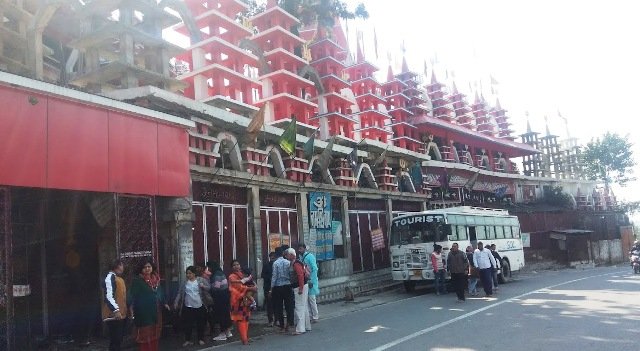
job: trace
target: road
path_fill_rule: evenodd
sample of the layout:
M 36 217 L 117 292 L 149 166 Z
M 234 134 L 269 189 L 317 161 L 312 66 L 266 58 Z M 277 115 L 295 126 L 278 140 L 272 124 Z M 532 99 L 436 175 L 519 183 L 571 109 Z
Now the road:
M 640 350 L 638 338 L 640 334 L 640 304 L 638 300 L 640 285 L 640 275 L 633 275 L 629 267 L 606 267 L 597 269 L 552 271 L 525 275 L 503 286 L 493 298 L 470 298 L 464 303 L 456 303 L 455 293 L 437 297 L 431 293 L 414 295 L 398 294 L 400 300 L 325 320 L 313 325 L 313 331 L 300 336 L 268 335 L 253 341 L 249 348 L 235 343 L 214 348 L 222 350 L 404 350 L 450 351 L 514 350 L 523 351 L 567 351 Z

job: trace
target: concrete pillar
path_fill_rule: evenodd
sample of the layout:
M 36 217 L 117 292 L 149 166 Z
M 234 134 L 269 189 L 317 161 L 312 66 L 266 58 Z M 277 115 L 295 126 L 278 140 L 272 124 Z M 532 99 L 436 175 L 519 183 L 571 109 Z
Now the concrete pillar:
M 388 197 L 385 201 L 385 209 L 387 220 L 387 227 L 385 228 L 388 238 L 390 238 L 390 237 L 391 231 L 390 233 L 392 218 L 393 220 L 393 211 L 392 200 Z M 386 242 L 388 248 L 390 246 L 388 246 L 390 242 Z
M 194 99 L 196 100 L 200 100 L 205 98 L 209 96 L 208 92 L 208 88 L 207 77 L 202 75 L 195 75 L 194 78 L 193 82 L 194 86 Z
M 303 243 L 308 244 L 311 242 L 312 238 L 310 237 L 309 222 L 309 213 L 307 191 L 301 191 L 296 194 L 297 211 L 298 221 L 298 230 L 299 236 Z M 315 243 L 312 244 L 315 245 Z
M 260 192 L 259 187 L 254 185 L 249 187 L 248 195 L 248 217 L 250 229 L 252 229 L 253 234 L 248 242 L 249 248 L 249 252 L 253 252 L 254 256 L 249 263 L 254 272 L 261 272 L 262 268 L 262 262 L 263 258 L 261 249 L 263 244 L 261 240 L 261 229 L 260 206 L 259 194 Z
M 206 52 L 202 48 L 198 47 L 199 48 L 194 48 L 192 51 L 192 63 L 193 67 L 190 68 L 194 71 L 206 66 L 207 65 L 207 61 L 205 56 Z
M 341 198 L 342 210 L 341 208 L 342 214 L 343 236 L 343 240 L 345 251 L 345 257 L 350 263 L 352 258 L 351 249 L 350 223 L 348 209 L 348 199 L 346 195 Z M 351 264 L 351 268 L 350 273 L 353 269 Z

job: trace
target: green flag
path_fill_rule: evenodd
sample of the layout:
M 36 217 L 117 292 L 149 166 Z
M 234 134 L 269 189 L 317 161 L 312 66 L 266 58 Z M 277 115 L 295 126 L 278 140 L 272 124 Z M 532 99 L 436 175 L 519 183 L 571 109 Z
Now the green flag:
M 296 132 L 296 119 L 293 115 L 291 121 L 283 133 L 280 137 L 279 142 L 280 147 L 284 151 L 289 155 L 293 155 L 295 150 L 297 133 Z
M 312 135 L 304 145 L 303 148 L 304 156 L 307 161 L 311 161 L 312 158 L 314 154 L 314 149 L 315 135 L 315 131 Z

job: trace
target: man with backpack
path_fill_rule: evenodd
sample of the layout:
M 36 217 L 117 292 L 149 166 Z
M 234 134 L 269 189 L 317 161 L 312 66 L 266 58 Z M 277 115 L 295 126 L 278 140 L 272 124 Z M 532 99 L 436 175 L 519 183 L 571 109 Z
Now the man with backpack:
M 295 326 L 295 330 L 291 335 L 299 335 L 311 330 L 310 320 L 308 310 L 308 277 L 305 273 L 305 268 L 303 263 L 297 258 L 295 249 L 289 248 L 287 251 L 288 258 L 291 263 L 291 287 L 293 288 L 295 303 L 294 316 Z
M 318 275 L 318 267 L 316 259 L 314 255 L 306 249 L 306 245 L 302 243 L 298 245 L 298 254 L 305 267 L 305 269 L 309 271 L 309 279 L 308 283 L 309 287 L 308 306 L 310 318 L 312 323 L 316 323 L 319 318 L 316 298 L 319 294 Z

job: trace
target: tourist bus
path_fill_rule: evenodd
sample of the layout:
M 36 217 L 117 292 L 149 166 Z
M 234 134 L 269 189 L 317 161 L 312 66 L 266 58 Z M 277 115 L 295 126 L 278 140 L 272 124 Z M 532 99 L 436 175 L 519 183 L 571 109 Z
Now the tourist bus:
M 524 258 L 518 217 L 509 215 L 507 210 L 463 206 L 425 211 L 396 214 L 391 223 L 390 240 L 390 250 L 393 280 L 403 281 L 407 291 L 412 291 L 417 282 L 433 280 L 434 276 L 430 256 L 436 243 L 443 247 L 442 255 L 446 257 L 452 244 L 457 242 L 460 250 L 464 251 L 469 244 L 475 248 L 478 241 L 482 241 L 485 246 L 496 243 L 496 250 L 502 258 L 502 269 L 499 273 L 499 280 L 505 283 L 511 276 L 512 272 L 520 270 L 524 265 Z

